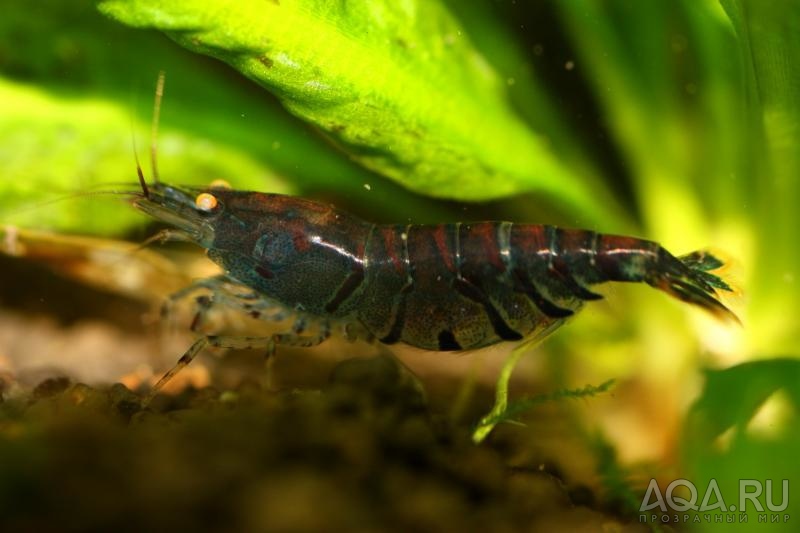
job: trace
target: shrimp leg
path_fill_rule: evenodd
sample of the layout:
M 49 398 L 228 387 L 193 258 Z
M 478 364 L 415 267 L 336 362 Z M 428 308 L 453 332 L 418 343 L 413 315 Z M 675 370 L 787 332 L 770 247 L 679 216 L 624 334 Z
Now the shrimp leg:
M 265 359 L 269 360 L 275 352 L 278 345 L 300 347 L 310 347 L 318 345 L 330 337 L 330 328 L 327 323 L 323 323 L 315 335 L 299 335 L 293 332 L 285 332 L 262 337 L 234 336 L 220 336 L 212 335 L 201 337 L 185 352 L 174 366 L 162 376 L 145 398 L 144 405 L 148 404 L 158 393 L 163 386 L 185 367 L 206 347 L 212 347 L 232 349 L 266 349 Z
M 286 318 L 287 314 L 282 312 L 283 307 L 271 300 L 267 299 L 232 279 L 227 274 L 221 274 L 213 277 L 198 280 L 187 287 L 172 294 L 162 304 L 160 313 L 162 317 L 168 316 L 176 303 L 199 291 L 210 291 L 210 295 L 202 295 L 195 297 L 197 309 L 190 326 L 191 331 L 197 331 L 204 320 L 207 313 L 213 306 L 222 304 L 224 306 L 243 311 L 253 318 L 275 321 L 280 321 Z M 266 313 L 271 310 L 277 312 L 270 314 Z
M 180 290 L 171 294 L 166 298 L 161 307 L 161 316 L 167 316 L 173 305 L 192 294 L 201 290 L 208 290 L 215 296 L 225 293 L 230 295 L 236 299 L 246 300 L 257 299 L 256 293 L 252 290 L 245 294 L 236 294 L 226 285 L 234 285 L 245 288 L 226 274 L 220 274 L 212 277 L 200 279 Z

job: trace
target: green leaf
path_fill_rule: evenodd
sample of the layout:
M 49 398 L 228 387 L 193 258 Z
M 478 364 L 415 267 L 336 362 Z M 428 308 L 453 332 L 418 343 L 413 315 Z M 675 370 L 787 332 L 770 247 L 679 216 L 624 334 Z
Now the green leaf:
M 101 103 L 90 99 L 64 99 L 26 85 L 6 82 L 0 78 L 0 140 L 0 159 L 4 167 L 3 223 L 39 228 L 50 228 L 103 235 L 119 234 L 144 220 L 134 209 L 122 208 L 115 202 L 80 201 L 63 197 L 72 193 L 92 195 L 100 184 L 103 190 L 137 191 L 131 179 L 135 171 L 131 135 L 131 117 L 128 110 L 112 102 Z M 161 168 L 162 176 L 180 176 L 181 183 L 207 185 L 210 176 L 238 176 L 237 185 L 243 188 L 267 187 L 276 191 L 287 191 L 288 187 L 273 173 L 248 154 L 235 147 L 212 143 L 185 132 L 166 129 L 161 138 L 161 148 L 170 152 Z M 45 206 L 37 203 L 47 196 L 49 201 L 61 196 L 63 201 Z M 140 139 L 147 126 L 140 124 L 136 129 Z
M 159 143 L 159 163 L 163 180 L 179 184 L 206 184 L 221 177 L 237 188 L 310 195 L 318 199 L 334 199 L 344 207 L 358 208 L 361 215 L 381 221 L 446 219 L 447 210 L 427 199 L 417 197 L 348 160 L 255 86 L 228 69 L 213 68 L 208 59 L 186 51 L 158 33 L 125 28 L 97 12 L 92 0 L 43 0 L 35 16 L 23 0 L 8 0 L 6 14 L 0 18 L 0 169 L 0 223 L 33 228 L 106 235 L 122 235 L 150 220 L 107 196 L 68 199 L 65 195 L 90 193 L 99 189 L 133 190 L 137 187 L 131 134 L 137 138 L 142 165 L 149 176 L 148 152 L 155 80 L 159 69 L 168 72 Z
M 800 249 L 798 243 L 800 184 L 800 59 L 800 3 L 786 0 L 770 2 L 742 0 L 723 0 L 722 4 L 736 31 L 748 100 L 748 112 L 744 117 L 751 144 L 748 151 L 752 164 L 743 169 L 749 181 L 757 185 L 745 206 L 754 213 L 753 224 L 755 267 L 758 272 L 750 288 L 752 295 L 752 327 L 764 336 L 759 348 L 766 350 L 796 350 L 800 332 Z
M 731 186 L 731 175 L 741 168 L 745 132 L 735 120 L 741 107 L 737 66 L 729 51 L 735 45 L 733 32 L 719 7 L 710 2 L 659 0 L 644 2 L 598 2 L 590 0 L 574 0 L 554 3 L 575 47 L 574 71 L 589 83 L 625 161 L 649 235 L 666 244 L 681 243 L 689 249 L 707 245 L 712 208 L 718 201 L 726 207 L 739 206 L 746 195 Z M 720 209 L 718 213 L 735 216 L 738 212 Z
M 702 395 L 692 408 L 688 418 L 688 432 L 697 444 L 710 445 L 714 439 L 733 426 L 743 430 L 766 400 L 778 390 L 785 390 L 794 403 L 795 408 L 800 408 L 800 360 L 794 359 L 777 358 L 745 363 L 722 370 L 706 370 L 706 384 Z
M 129 25 L 159 29 L 188 49 L 222 59 L 273 92 L 291 112 L 317 126 L 360 163 L 422 193 L 443 198 L 486 200 L 524 191 L 542 191 L 597 220 L 615 215 L 594 197 L 589 187 L 554 156 L 543 137 L 531 131 L 514 113 L 507 100 L 503 82 L 473 46 L 462 28 L 438 1 L 338 3 L 309 0 L 270 2 L 250 0 L 204 2 L 199 0 L 179 3 L 160 0 L 110 0 L 99 3 L 101 11 Z
M 562 161 L 568 161 L 571 170 L 600 195 L 611 192 L 603 181 L 596 153 L 604 149 L 597 142 L 600 133 L 583 123 L 580 128 L 570 121 L 569 115 L 581 112 L 575 110 L 578 98 L 562 95 L 553 80 L 534 63 L 544 53 L 541 44 L 529 44 L 541 38 L 542 30 L 530 27 L 532 21 L 539 23 L 536 11 L 541 5 L 520 6 L 483 0 L 467 2 L 459 0 L 444 0 L 453 13 L 464 26 L 472 41 L 506 84 L 506 93 L 517 114 L 535 131 L 546 135 L 549 149 Z M 617 217 L 602 220 L 604 231 L 633 232 L 631 209 L 615 196 L 608 194 L 596 198 L 597 202 L 605 203 Z
M 718 508 L 710 512 L 698 511 L 697 516 L 705 523 L 704 531 L 753 531 L 752 525 L 775 516 L 780 520 L 771 523 L 770 531 L 796 531 L 796 525 L 784 518 L 796 516 L 800 509 L 797 499 L 783 493 L 783 481 L 787 480 L 790 487 L 800 479 L 800 468 L 796 459 L 800 438 L 798 415 L 800 408 L 800 361 L 796 357 L 769 359 L 744 363 L 727 369 L 707 371 L 704 390 L 687 417 L 682 442 L 682 456 L 687 478 L 695 484 L 699 492 L 697 506 L 702 501 L 710 483 L 714 481 L 727 506 L 727 511 L 723 512 Z M 780 421 L 772 420 L 767 431 L 753 431 L 750 425 L 757 413 L 771 396 L 784 401 Z M 751 501 L 742 507 L 740 480 L 754 480 L 762 484 L 762 492 L 758 499 L 764 508 L 760 512 Z M 787 495 L 788 508 L 774 513 L 767 507 L 770 503 L 779 506 Z M 736 507 L 734 525 L 724 519 L 734 516 L 731 507 Z M 766 483 L 771 483 L 771 491 L 763 487 Z

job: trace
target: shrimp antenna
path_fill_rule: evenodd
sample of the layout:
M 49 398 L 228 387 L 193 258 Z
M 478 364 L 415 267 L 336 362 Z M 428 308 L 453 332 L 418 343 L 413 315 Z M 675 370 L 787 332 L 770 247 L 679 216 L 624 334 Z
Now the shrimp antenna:
M 161 103 L 163 96 L 165 77 L 163 69 L 158 76 L 154 101 L 153 117 L 151 135 L 151 154 L 152 174 L 154 183 L 159 183 L 159 177 L 157 165 L 157 144 L 159 120 L 160 118 Z
M 145 180 L 138 156 L 137 144 L 136 143 L 136 137 L 133 128 L 133 123 L 131 126 L 131 138 L 136 166 L 137 173 L 140 185 L 145 198 L 148 199 L 150 198 L 149 190 Z

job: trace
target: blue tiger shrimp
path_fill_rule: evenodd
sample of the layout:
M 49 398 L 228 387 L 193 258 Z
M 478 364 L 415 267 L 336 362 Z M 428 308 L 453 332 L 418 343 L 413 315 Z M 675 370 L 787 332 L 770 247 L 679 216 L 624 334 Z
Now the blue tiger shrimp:
M 222 267 L 224 274 L 197 284 L 211 290 L 214 298 L 243 309 L 258 318 L 263 310 L 278 308 L 298 315 L 291 331 L 262 338 L 202 336 L 153 388 L 157 391 L 206 346 L 234 348 L 265 348 L 271 354 L 277 345 L 312 346 L 327 340 L 335 324 L 364 338 L 389 345 L 401 343 L 431 351 L 473 350 L 506 341 L 518 341 L 558 328 L 587 302 L 603 298 L 589 287 L 608 282 L 642 282 L 721 317 L 736 317 L 717 297 L 717 291 L 732 290 L 714 271 L 723 263 L 708 252 L 694 252 L 678 258 L 654 241 L 546 225 L 520 224 L 497 221 L 427 225 L 381 225 L 369 223 L 329 205 L 297 197 L 213 187 L 203 189 L 173 186 L 158 182 L 148 185 L 140 175 L 142 191 L 133 201 L 134 207 L 171 226 L 166 238 L 190 241 L 207 250 L 208 257 Z M 225 286 L 246 287 L 246 293 L 233 295 Z M 318 325 L 315 335 L 304 334 L 311 323 Z
M 198 282 L 173 296 L 173 300 L 202 287 L 212 293 L 199 301 L 204 308 L 216 303 L 241 309 L 255 318 L 294 315 L 291 330 L 265 337 L 201 336 L 151 389 L 150 398 L 206 347 L 265 349 L 271 355 L 279 345 L 309 347 L 327 340 L 336 326 L 347 336 L 390 345 L 399 343 L 431 351 L 475 350 L 502 342 L 538 339 L 552 333 L 587 302 L 603 298 L 589 287 L 609 282 L 644 283 L 722 318 L 739 320 L 718 298 L 718 291 L 731 291 L 731 287 L 715 273 L 724 263 L 709 252 L 697 251 L 677 258 L 655 241 L 556 226 L 492 221 L 424 225 L 408 224 L 382 225 L 366 222 L 336 207 L 299 197 L 233 189 L 213 183 L 207 188 L 173 186 L 158 180 L 155 142 L 152 146 L 153 182 L 147 184 L 137 158 L 136 165 L 140 191 L 132 193 L 134 207 L 170 227 L 153 239 L 186 241 L 199 245 L 224 273 Z M 163 72 L 158 81 L 153 127 L 155 139 L 163 84 Z

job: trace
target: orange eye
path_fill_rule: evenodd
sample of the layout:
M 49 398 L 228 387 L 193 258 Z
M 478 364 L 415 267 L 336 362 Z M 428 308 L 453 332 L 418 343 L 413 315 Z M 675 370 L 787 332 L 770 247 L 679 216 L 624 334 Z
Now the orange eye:
M 208 193 L 202 193 L 197 196 L 195 200 L 196 208 L 201 211 L 209 212 L 216 208 L 218 204 L 217 198 L 213 195 Z
M 231 189 L 230 185 L 226 180 L 222 179 L 215 179 L 210 183 L 209 188 Z

